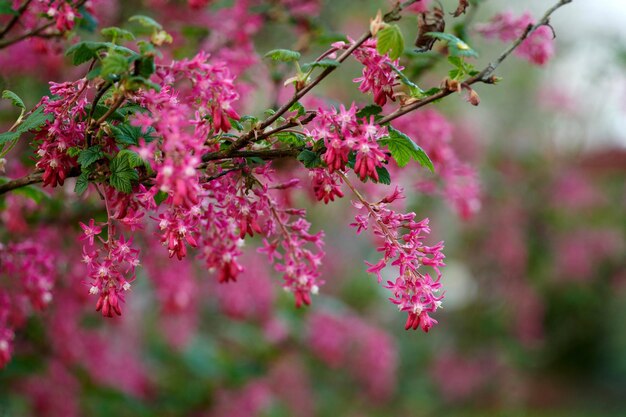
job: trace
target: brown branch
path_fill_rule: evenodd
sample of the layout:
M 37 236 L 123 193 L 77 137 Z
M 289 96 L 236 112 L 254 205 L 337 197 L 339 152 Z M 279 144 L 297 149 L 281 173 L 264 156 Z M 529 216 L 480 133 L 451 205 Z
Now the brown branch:
M 234 142 L 228 152 L 234 152 L 246 146 L 257 136 L 257 132 L 262 131 L 271 125 L 292 107 L 297 102 L 329 75 L 336 70 L 338 66 L 326 68 L 312 81 L 301 89 L 297 91 L 291 99 L 280 107 L 275 113 L 263 121 L 260 125 L 253 128 Z M 337 58 L 338 63 L 344 62 L 352 53 L 372 36 L 371 31 L 365 33 Z M 398 3 L 393 10 L 384 15 L 384 22 L 399 20 L 401 11 L 418 0 L 409 0 L 402 3 Z
M 489 78 L 501 63 L 526 39 L 537 29 L 542 26 L 549 24 L 549 18 L 556 10 L 565 5 L 572 2 L 574 0 L 561 0 L 551 7 L 535 25 L 529 25 L 522 35 L 505 50 L 500 54 L 496 60 L 491 62 L 481 71 L 476 75 L 465 80 L 462 84 L 467 86 L 480 82 L 489 83 L 493 83 Z M 445 89 L 433 95 L 401 107 L 378 121 L 379 124 L 384 124 L 426 105 L 458 91 Z
M 245 158 L 256 157 L 265 160 L 271 160 L 289 157 L 296 157 L 302 150 L 298 148 L 288 148 L 284 149 L 247 150 L 233 152 L 232 155 L 227 156 L 222 152 L 204 155 L 202 159 L 204 163 L 199 165 L 198 169 L 206 168 L 207 162 L 226 159 L 237 158 Z M 0 185 L 0 195 L 22 187 L 42 182 L 43 171 L 37 171 L 20 178 L 12 180 Z M 75 167 L 71 169 L 66 178 L 78 177 L 81 173 L 80 168 Z M 153 177 L 144 177 L 145 181 Z
M 0 32 L 0 38 L 3 38 L 18 22 L 28 7 L 32 0 L 26 0 L 24 4 L 16 11 L 16 13 L 11 19 L 8 23 L 6 27 L 1 31 Z

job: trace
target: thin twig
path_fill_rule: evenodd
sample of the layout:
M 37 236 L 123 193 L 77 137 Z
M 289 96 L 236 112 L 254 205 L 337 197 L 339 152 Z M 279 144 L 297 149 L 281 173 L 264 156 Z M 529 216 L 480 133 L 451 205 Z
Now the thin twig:
M 0 38 L 3 38 L 18 22 L 28 7 L 32 0 L 26 0 L 26 1 L 16 12 L 16 13 L 11 19 L 8 23 L 6 27 L 1 31 L 0 32 Z

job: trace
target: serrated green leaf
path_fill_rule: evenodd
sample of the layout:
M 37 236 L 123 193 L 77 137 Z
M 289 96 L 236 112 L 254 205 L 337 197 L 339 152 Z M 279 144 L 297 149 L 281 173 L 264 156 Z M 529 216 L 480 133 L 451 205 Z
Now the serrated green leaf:
M 132 167 L 128 158 L 125 154 L 119 154 L 111 160 L 109 167 L 110 167 L 111 175 L 109 179 L 109 183 L 118 190 L 125 193 L 132 193 L 132 181 L 136 181 L 138 178 L 138 174 L 134 168 Z
M 94 163 L 104 157 L 104 154 L 101 149 L 100 145 L 95 145 L 83 150 L 82 150 L 78 156 L 77 161 L 81 166 L 82 170 L 87 168 Z
M 67 149 L 66 154 L 71 157 L 76 157 L 84 150 L 78 147 L 71 147 Z
M 389 136 L 383 138 L 378 141 L 381 146 L 386 146 L 393 158 L 400 167 L 404 167 L 409 163 L 411 159 L 415 159 L 421 165 L 427 168 L 432 172 L 434 172 L 434 167 L 431 160 L 421 147 L 418 146 L 413 140 L 403 133 L 389 126 Z
M 306 145 L 306 138 L 304 135 L 293 132 L 279 132 L 275 137 L 282 143 L 297 147 L 302 147 Z
M 404 50 L 404 39 L 401 31 L 398 25 L 394 24 L 386 27 L 378 31 L 377 36 L 377 51 L 382 55 L 388 53 L 390 58 L 394 60 L 400 57 Z
M 120 54 L 112 53 L 105 57 L 102 61 L 102 67 L 100 76 L 104 78 L 114 76 L 118 76 L 128 71 L 129 65 L 127 58 Z
M 322 166 L 322 161 L 319 154 L 310 150 L 305 149 L 298 155 L 297 159 L 303 163 L 306 168 L 314 168 Z
M 9 90 L 4 90 L 2 94 L 2 98 L 10 100 L 16 107 L 23 109 L 27 108 L 26 107 L 22 99 L 15 93 Z
M 147 16 L 143 15 L 135 15 L 127 19 L 131 22 L 136 22 L 145 27 L 152 28 L 159 30 L 161 30 L 163 26 L 153 19 Z
M 301 56 L 299 52 L 286 49 L 275 49 L 266 53 L 263 57 L 270 58 L 275 61 L 288 62 L 294 62 L 299 60 Z
M 356 117 L 361 118 L 368 118 L 368 120 L 370 116 L 376 116 L 378 115 L 382 112 L 383 108 L 377 105 L 371 104 L 366 106 L 361 109 L 356 113 Z
M 77 178 L 74 189 L 74 192 L 79 195 L 81 195 L 87 190 L 89 183 L 89 174 L 87 171 L 83 171 Z
M 15 131 L 22 133 L 29 131 L 39 131 L 47 122 L 52 120 L 53 116 L 50 114 L 45 114 L 42 106 L 40 106 L 24 119 L 24 120 L 18 127 Z
M 301 66 L 301 69 L 306 72 L 307 71 L 314 68 L 322 68 L 324 69 L 334 67 L 338 67 L 340 64 L 340 62 L 336 60 L 330 59 L 322 59 L 322 60 L 309 63 L 306 63 Z
M 135 152 L 128 149 L 123 149 L 125 150 L 121 150 L 118 154 L 118 157 L 122 158 L 126 158 L 131 168 L 135 168 L 137 167 L 146 165 L 146 162 Z
M 132 32 L 122 29 L 118 27 L 108 27 L 102 29 L 101 32 L 102 36 L 111 38 L 114 43 L 118 40 L 126 40 L 128 41 L 136 39 Z
M 21 133 L 19 132 L 5 132 L 1 134 L 0 135 L 0 145 L 3 145 L 4 143 L 11 142 L 18 139 L 21 135 Z
M 65 54 L 67 56 L 72 56 L 72 61 L 73 65 L 79 65 L 90 60 L 98 57 L 99 51 L 107 49 L 109 46 L 109 42 L 103 42 L 83 41 L 75 44 L 68 48 Z
M 150 134 L 154 132 L 154 129 L 150 127 L 145 134 L 143 133 L 141 128 L 137 126 L 133 126 L 127 123 L 111 126 L 111 130 L 116 141 L 121 144 L 128 145 L 139 145 L 139 141 L 143 138 L 146 143 L 151 142 L 155 138 Z

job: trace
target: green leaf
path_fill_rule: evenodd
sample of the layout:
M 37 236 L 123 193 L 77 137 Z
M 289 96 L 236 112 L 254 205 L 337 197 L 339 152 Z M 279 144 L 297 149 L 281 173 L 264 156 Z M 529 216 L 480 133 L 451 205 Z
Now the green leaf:
M 159 190 L 155 196 L 154 197 L 155 202 L 158 207 L 168 196 L 168 194 L 164 192 Z
M 0 1 L 0 14 L 5 15 L 18 15 L 18 12 L 12 8 L 12 3 L 14 3 L 10 0 L 4 0 Z
M 15 194 L 21 195 L 25 197 L 29 198 L 39 205 L 44 199 L 49 199 L 49 196 L 39 188 L 32 185 L 21 187 L 11 191 Z
M 287 110 L 291 112 L 294 111 L 298 112 L 297 113 L 296 117 L 299 117 L 305 114 L 306 112 L 306 110 L 303 105 L 299 102 L 296 102 Z
M 74 146 L 76 147 L 71 147 L 67 149 L 66 154 L 71 157 L 73 158 L 78 156 L 83 150 L 84 149 Z
M 377 105 L 371 104 L 364 107 L 357 112 L 356 115 L 357 118 L 368 118 L 373 115 L 374 116 L 378 115 L 382 112 L 383 108 Z
M 141 128 L 137 126 L 133 126 L 127 123 L 126 123 L 115 126 L 111 126 L 111 130 L 116 141 L 121 144 L 128 145 L 139 145 L 139 141 L 143 138 L 146 143 L 151 142 L 155 138 L 150 134 L 154 132 L 154 129 L 150 127 L 145 134 L 143 133 Z
M 146 165 L 146 162 L 135 152 L 128 149 L 124 149 L 119 152 L 118 157 L 126 158 L 128 161 L 131 168 L 134 168 Z
M 394 60 L 400 57 L 404 50 L 404 39 L 401 31 L 397 24 L 389 25 L 383 29 L 379 30 L 377 34 L 377 51 L 382 55 L 388 53 L 390 58 Z
M 231 124 L 234 129 L 240 132 L 244 130 L 244 127 L 240 121 L 229 117 L 228 118 Z
M 79 65 L 90 60 L 98 57 L 99 51 L 107 49 L 109 46 L 109 42 L 103 42 L 83 41 L 73 45 L 69 48 L 67 50 L 65 54 L 67 56 L 72 56 L 72 61 L 73 65 Z
M 72 56 L 73 60 L 73 65 L 79 65 L 92 59 L 99 58 L 99 52 L 105 50 L 109 50 L 125 56 L 136 56 L 137 53 L 128 48 L 108 42 L 83 41 L 75 44 L 68 48 L 65 54 L 67 56 Z
M 87 189 L 89 184 L 89 172 L 85 171 L 82 171 L 80 175 L 77 178 L 74 189 L 74 192 L 79 195 L 83 194 Z
M 127 155 L 120 152 L 116 157 L 111 160 L 109 167 L 110 167 L 111 175 L 109 179 L 109 183 L 118 190 L 125 193 L 132 193 L 132 181 L 136 181 L 138 178 L 138 174 L 132 166 Z
M 21 135 L 21 133 L 19 132 L 5 132 L 1 134 L 0 135 L 0 145 L 3 145 L 4 143 L 11 142 L 18 139 Z
M 463 56 L 478 57 L 478 54 L 466 43 L 462 40 L 455 36 L 450 34 L 439 32 L 428 32 L 427 34 L 432 37 L 446 42 L 448 46 L 449 53 L 453 56 Z
M 323 59 L 321 60 L 309 63 L 306 63 L 301 66 L 302 70 L 306 72 L 307 71 L 314 68 L 324 68 L 322 69 L 338 67 L 340 64 L 340 62 L 336 60 L 330 59 Z
M 306 137 L 301 134 L 293 132 L 279 132 L 276 136 L 279 141 L 286 144 L 297 147 L 304 147 L 306 144 Z
M 13 92 L 9 90 L 4 90 L 2 94 L 2 98 L 11 100 L 12 103 L 17 107 L 23 109 L 27 108 L 26 107 L 23 101 L 18 95 Z
M 45 114 L 42 106 L 40 106 L 24 119 L 24 120 L 18 127 L 15 131 L 22 133 L 29 131 L 39 131 L 47 122 L 52 120 L 53 116 L 50 114 Z
M 391 184 L 391 179 L 389 171 L 386 168 L 382 167 L 376 167 L 376 171 L 378 175 L 379 178 L 377 182 L 382 184 L 389 185 Z
M 301 56 L 299 52 L 286 49 L 275 49 L 266 53 L 264 57 L 269 58 L 275 61 L 288 62 L 294 62 L 299 60 Z
M 19 139 L 22 134 L 31 131 L 38 131 L 47 121 L 52 120 L 52 115 L 43 113 L 43 108 L 40 106 L 25 118 L 17 127 L 14 132 L 7 132 L 0 134 L 0 145 Z
M 393 158 L 401 168 L 409 163 L 411 159 L 415 159 L 421 165 L 427 168 L 432 172 L 434 172 L 434 167 L 431 160 L 421 147 L 418 146 L 413 140 L 403 133 L 389 126 L 389 136 L 383 138 L 378 141 L 380 145 L 385 146 L 390 151 Z
M 119 54 L 115 53 L 111 53 L 102 60 L 102 68 L 100 76 L 104 78 L 109 78 L 112 76 L 118 76 L 128 71 L 129 65 L 127 58 Z
M 143 15 L 135 15 L 127 19 L 131 22 L 136 22 L 143 26 L 148 28 L 152 28 L 157 30 L 161 30 L 163 26 L 153 19 L 147 16 Z
M 104 154 L 101 149 L 100 145 L 95 145 L 88 148 L 89 149 L 82 150 L 78 156 L 77 161 L 83 169 L 87 168 L 94 163 L 104 157 Z
M 126 40 L 128 41 L 136 39 L 132 32 L 116 27 L 108 27 L 102 29 L 101 32 L 102 36 L 111 38 L 113 43 L 119 40 Z
M 303 163 L 306 168 L 314 168 L 322 166 L 322 161 L 319 154 L 310 150 L 305 149 L 298 155 L 297 159 Z

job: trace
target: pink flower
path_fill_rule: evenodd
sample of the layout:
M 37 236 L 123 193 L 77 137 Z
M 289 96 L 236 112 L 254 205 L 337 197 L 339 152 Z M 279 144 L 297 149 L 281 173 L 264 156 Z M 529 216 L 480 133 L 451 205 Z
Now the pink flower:
M 100 234 L 102 230 L 101 226 L 96 226 L 94 219 L 90 219 L 89 224 L 90 225 L 86 225 L 80 221 L 79 223 L 84 232 L 84 236 L 79 239 L 84 240 L 88 240 L 90 246 L 93 246 L 94 242 L 94 237 Z

